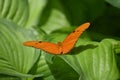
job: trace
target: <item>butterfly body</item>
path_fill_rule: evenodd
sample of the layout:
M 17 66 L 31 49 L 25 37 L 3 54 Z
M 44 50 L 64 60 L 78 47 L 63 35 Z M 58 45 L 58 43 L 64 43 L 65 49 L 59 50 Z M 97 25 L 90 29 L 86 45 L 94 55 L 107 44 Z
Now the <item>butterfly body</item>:
M 56 44 L 48 42 L 40 41 L 29 41 L 22 43 L 26 46 L 28 46 L 40 49 L 49 53 L 54 54 L 66 54 L 67 53 L 73 48 L 79 37 L 83 32 L 85 30 L 89 27 L 90 23 L 85 23 L 81 25 L 77 28 L 64 39 L 63 42 L 59 42 Z

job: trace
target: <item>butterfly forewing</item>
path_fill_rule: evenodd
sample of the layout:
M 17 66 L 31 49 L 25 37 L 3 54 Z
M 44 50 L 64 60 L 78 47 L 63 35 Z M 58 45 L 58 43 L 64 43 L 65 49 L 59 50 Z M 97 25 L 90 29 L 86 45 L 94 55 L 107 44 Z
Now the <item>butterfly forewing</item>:
M 81 25 L 80 26 L 73 31 L 73 32 L 68 35 L 62 43 L 62 49 L 64 54 L 68 52 L 72 49 L 79 37 L 83 32 L 85 30 L 89 27 L 90 23 L 86 23 Z
M 48 42 L 45 42 L 39 41 L 40 42 L 36 41 L 28 41 L 23 43 L 25 46 L 29 46 L 43 50 L 46 52 L 53 54 L 60 54 L 61 52 L 59 47 L 61 47 L 56 44 Z

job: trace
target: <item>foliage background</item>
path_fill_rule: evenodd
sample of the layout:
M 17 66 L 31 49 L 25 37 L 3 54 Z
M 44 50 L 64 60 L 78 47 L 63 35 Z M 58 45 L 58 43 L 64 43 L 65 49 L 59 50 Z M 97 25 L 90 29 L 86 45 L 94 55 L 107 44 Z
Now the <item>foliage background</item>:
M 0 0 L 0 80 L 119 80 L 120 74 L 119 75 L 120 65 L 120 54 L 119 56 L 120 50 L 120 23 L 119 25 L 120 19 L 120 1 L 118 0 L 62 0 Z M 56 43 L 63 40 L 68 34 L 78 26 L 85 22 L 90 22 L 91 24 L 90 28 L 81 36 L 72 51 L 66 55 L 54 55 L 48 54 L 40 50 L 35 49 L 28 47 L 23 46 L 23 41 L 34 40 L 41 40 L 48 41 Z

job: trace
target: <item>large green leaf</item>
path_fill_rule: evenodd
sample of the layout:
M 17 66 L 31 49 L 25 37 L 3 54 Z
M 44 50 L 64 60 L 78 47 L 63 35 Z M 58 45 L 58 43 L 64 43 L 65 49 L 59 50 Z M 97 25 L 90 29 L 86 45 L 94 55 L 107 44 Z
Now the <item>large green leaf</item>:
M 32 77 L 32 74 L 27 74 L 30 70 L 37 60 L 40 54 L 39 55 L 39 51 L 35 52 L 35 50 L 33 49 L 28 48 L 24 46 L 23 47 L 23 42 L 27 40 L 35 39 L 34 35 L 28 31 L 16 25 L 11 22 L 9 22 L 6 20 L 0 19 L 0 74 L 11 75 L 9 76 L 24 77 Z
M 104 39 L 106 40 L 103 40 L 99 43 L 90 43 L 90 42 L 86 44 L 83 44 L 82 43 L 84 43 L 84 41 L 80 42 L 81 43 L 78 47 L 80 48 L 80 46 L 83 47 L 83 49 L 78 49 L 79 50 L 74 51 L 74 53 L 70 53 L 74 55 L 69 55 L 61 56 L 61 58 L 65 60 L 79 75 L 81 75 L 83 76 L 80 76 L 80 80 L 116 80 L 120 77 L 118 76 L 119 74 L 118 69 L 116 63 L 114 48 L 115 43 L 119 44 L 117 42 L 117 41 L 109 39 Z M 94 45 L 97 44 L 95 45 L 97 46 L 92 48 L 92 46 L 91 46 L 90 48 L 90 44 Z M 84 50 L 84 48 L 86 48 L 88 49 L 86 49 Z M 75 52 L 77 54 L 74 54 Z
M 65 17 L 65 12 L 63 7 L 59 0 L 48 0 L 47 4 L 43 11 L 41 15 L 39 24 L 43 30 L 44 30 L 48 33 L 52 32 L 53 31 L 62 27 L 66 27 L 70 25 L 70 23 L 68 21 L 66 15 Z
M 0 17 L 6 19 L 11 20 L 19 25 L 24 26 L 25 25 L 28 18 L 28 13 L 29 15 L 28 10 L 28 4 L 27 0 L 0 0 Z
M 39 18 L 43 15 L 41 15 L 43 10 L 47 3 L 47 0 L 28 0 L 29 2 L 29 14 L 28 21 L 26 25 L 26 27 L 31 27 L 31 26 L 39 24 Z

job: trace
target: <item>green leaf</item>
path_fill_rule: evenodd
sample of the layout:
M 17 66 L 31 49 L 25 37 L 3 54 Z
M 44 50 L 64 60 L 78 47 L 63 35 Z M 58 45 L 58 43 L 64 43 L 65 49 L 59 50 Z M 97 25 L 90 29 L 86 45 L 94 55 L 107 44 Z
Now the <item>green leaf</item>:
M 30 77 L 41 76 L 40 74 L 38 75 L 27 74 L 32 67 L 35 63 L 37 60 L 39 56 L 40 55 L 38 51 L 36 53 L 35 50 L 27 47 L 23 46 L 23 42 L 28 40 L 35 39 L 34 35 L 28 31 L 23 28 L 16 25 L 11 22 L 9 22 L 6 20 L 0 19 L 0 29 L 1 27 L 0 32 L 0 74 L 11 75 L 9 76 L 24 77 Z
M 88 44 L 84 44 L 84 40 L 83 43 L 82 42 L 80 46 L 79 44 L 79 48 L 81 45 L 81 48 L 85 46 L 86 46 L 85 49 L 88 46 L 88 48 L 84 50 L 84 47 L 81 51 L 81 49 L 77 49 L 80 51 L 74 51 L 74 53 L 70 53 L 73 55 L 69 55 L 61 56 L 61 58 L 65 60 L 79 75 L 83 75 L 84 76 L 80 76 L 80 80 L 117 80 L 119 78 L 119 74 L 118 69 L 116 63 L 114 48 L 114 46 L 113 41 L 114 43 L 117 41 L 109 39 L 106 39 L 102 40 L 98 45 L 98 42 L 95 48 L 94 46 L 93 48 L 89 46 L 89 44 L 95 45 L 96 43 L 91 43 L 89 42 Z
M 120 0 L 106 0 L 107 2 L 114 6 L 118 8 L 120 8 Z
M 55 79 L 52 73 L 51 74 L 51 69 L 49 67 L 47 62 L 46 61 L 45 56 L 45 52 L 41 51 L 41 55 L 31 70 L 30 73 L 37 75 L 42 74 L 44 76 L 42 77 L 36 77 L 39 78 L 43 78 L 45 80 L 55 80 Z
M 6 1 L 2 0 L 0 2 L 0 17 L 6 19 L 10 20 L 18 24 L 19 25 L 24 26 L 25 25 L 28 18 L 28 13 L 29 15 L 28 10 L 28 4 L 27 0 L 13 0 L 15 1 L 10 0 Z
M 53 63 L 51 64 L 49 64 L 49 66 L 51 70 L 51 71 L 54 76 L 56 80 L 78 80 L 79 78 L 79 76 L 77 72 L 63 60 L 60 58 L 58 57 L 60 56 L 57 56 L 53 57 Z
M 39 23 L 39 18 L 43 15 L 41 15 L 43 10 L 47 3 L 47 0 L 29 0 L 29 15 L 28 20 L 26 26 L 26 27 L 30 27 L 34 25 L 38 25 Z
M 120 42 L 119 42 L 115 44 L 115 50 L 116 54 L 119 54 L 120 52 Z
M 70 25 L 68 21 L 66 15 L 65 17 L 65 12 L 60 2 L 58 1 L 60 0 L 55 1 L 57 0 L 51 0 L 50 2 L 49 0 L 41 15 L 40 22 L 39 23 L 41 24 L 39 24 L 44 31 L 46 31 L 46 33 L 49 33 L 57 29 L 60 29 L 61 27 L 65 27 Z

